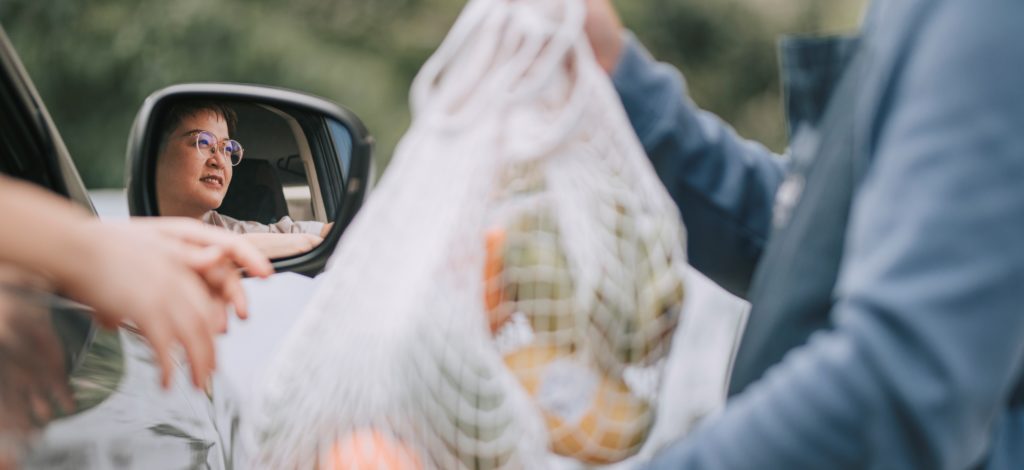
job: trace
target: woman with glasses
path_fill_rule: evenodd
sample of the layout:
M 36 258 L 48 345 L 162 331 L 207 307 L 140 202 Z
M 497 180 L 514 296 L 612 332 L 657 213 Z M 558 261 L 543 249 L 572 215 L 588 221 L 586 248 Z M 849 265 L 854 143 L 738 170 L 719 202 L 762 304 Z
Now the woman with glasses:
M 236 126 L 237 117 L 232 109 L 220 103 L 195 101 L 175 104 L 167 112 L 157 160 L 157 198 L 161 215 L 193 218 L 244 235 L 266 255 L 272 258 L 287 256 L 307 251 L 319 244 L 330 226 L 317 221 L 295 221 L 287 216 L 272 224 L 238 220 L 217 212 L 223 201 L 231 182 L 234 168 L 243 158 L 244 150 L 240 143 L 230 138 L 230 130 Z

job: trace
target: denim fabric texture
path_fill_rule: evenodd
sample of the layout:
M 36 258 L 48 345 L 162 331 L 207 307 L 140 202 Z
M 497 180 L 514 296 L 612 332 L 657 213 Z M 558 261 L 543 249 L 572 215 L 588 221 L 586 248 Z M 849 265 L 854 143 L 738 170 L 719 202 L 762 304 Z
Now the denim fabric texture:
M 1021 407 L 1024 365 L 1024 127 L 1024 27 L 1024 2 L 1005 0 L 885 0 L 873 2 L 858 38 L 787 39 L 781 42 L 787 113 L 793 132 L 788 159 L 740 137 L 725 122 L 695 106 L 677 69 L 655 62 L 631 36 L 613 79 L 632 123 L 652 163 L 677 204 L 688 229 L 690 263 L 720 285 L 752 302 L 752 312 L 732 375 L 731 396 L 727 407 L 683 440 L 661 452 L 648 466 L 655 469 L 810 468 L 933 469 L 1024 468 L 1024 411 Z

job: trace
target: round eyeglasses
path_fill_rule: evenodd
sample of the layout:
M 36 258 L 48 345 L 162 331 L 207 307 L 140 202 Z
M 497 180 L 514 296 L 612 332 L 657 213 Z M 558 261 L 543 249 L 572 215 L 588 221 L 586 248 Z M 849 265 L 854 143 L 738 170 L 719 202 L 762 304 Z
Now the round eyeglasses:
M 218 152 L 228 160 L 232 166 L 237 166 L 243 158 L 244 150 L 240 143 L 232 139 L 218 140 L 212 133 L 205 131 L 194 132 L 195 146 L 199 152 L 200 156 L 205 158 L 209 154 L 214 155 Z

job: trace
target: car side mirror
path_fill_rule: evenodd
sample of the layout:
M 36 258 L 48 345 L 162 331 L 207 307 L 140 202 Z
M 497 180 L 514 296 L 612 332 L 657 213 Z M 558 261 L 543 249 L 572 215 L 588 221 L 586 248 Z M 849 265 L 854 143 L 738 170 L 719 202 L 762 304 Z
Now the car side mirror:
M 313 275 L 321 271 L 334 247 L 364 201 L 371 184 L 373 140 L 356 114 L 324 99 L 284 89 L 242 84 L 197 83 L 175 85 L 155 92 L 147 98 L 138 113 L 129 138 L 127 158 L 129 212 L 133 216 L 177 216 L 199 219 L 206 223 L 244 234 L 272 259 L 275 269 Z

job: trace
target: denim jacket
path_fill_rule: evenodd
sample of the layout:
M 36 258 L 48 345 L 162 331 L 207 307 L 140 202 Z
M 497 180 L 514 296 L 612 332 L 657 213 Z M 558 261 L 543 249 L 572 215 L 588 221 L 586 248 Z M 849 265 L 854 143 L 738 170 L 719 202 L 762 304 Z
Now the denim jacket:
M 631 38 L 613 78 L 632 123 L 662 181 L 678 205 L 687 228 L 691 263 L 715 281 L 752 302 L 750 320 L 733 372 L 732 395 L 726 409 L 651 461 L 650 468 L 1024 468 L 1024 385 L 1024 123 L 1024 29 L 1018 27 L 1024 2 L 1005 0 L 901 0 L 874 4 L 858 38 L 783 41 L 781 53 L 792 137 L 788 159 L 775 156 L 762 146 L 743 139 L 716 117 L 697 108 L 687 96 L 683 78 L 669 66 L 656 63 Z

